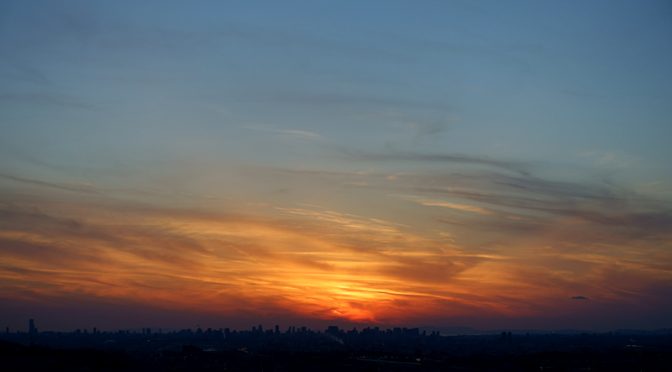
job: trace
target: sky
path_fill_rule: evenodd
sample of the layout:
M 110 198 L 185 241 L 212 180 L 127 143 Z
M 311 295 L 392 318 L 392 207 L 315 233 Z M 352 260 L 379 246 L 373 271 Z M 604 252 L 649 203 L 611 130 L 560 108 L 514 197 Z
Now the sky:
M 128 1 L 5 1 L 0 3 L 0 326 L 23 329 L 32 317 L 41 329 L 160 327 L 247 327 L 251 325 L 351 325 L 598 330 L 672 327 L 672 42 L 672 4 L 668 1 Z

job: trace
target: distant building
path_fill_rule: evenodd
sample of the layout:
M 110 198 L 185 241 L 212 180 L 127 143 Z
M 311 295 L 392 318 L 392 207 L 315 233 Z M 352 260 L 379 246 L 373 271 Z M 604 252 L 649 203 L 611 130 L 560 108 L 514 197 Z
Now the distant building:
M 35 324 L 34 319 L 30 318 L 28 323 L 28 327 L 29 341 L 30 345 L 33 345 L 35 341 L 38 331 L 38 330 L 35 326 Z

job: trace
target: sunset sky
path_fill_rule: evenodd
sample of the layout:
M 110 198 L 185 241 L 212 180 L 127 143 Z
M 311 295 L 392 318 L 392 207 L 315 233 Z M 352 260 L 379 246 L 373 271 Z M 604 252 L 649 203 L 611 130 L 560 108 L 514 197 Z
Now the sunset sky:
M 598 330 L 672 327 L 672 4 L 668 1 L 111 1 L 0 1 L 0 327 L 24 328 L 29 317 L 42 329 L 158 327 L 247 327 L 251 325 L 355 325 Z

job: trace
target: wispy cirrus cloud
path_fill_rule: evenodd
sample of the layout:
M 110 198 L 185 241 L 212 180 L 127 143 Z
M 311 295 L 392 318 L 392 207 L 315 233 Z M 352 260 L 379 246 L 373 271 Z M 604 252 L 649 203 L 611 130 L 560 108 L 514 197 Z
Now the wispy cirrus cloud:
M 323 136 L 316 132 L 312 131 L 297 129 L 285 129 L 271 128 L 259 126 L 245 126 L 246 129 L 254 131 L 260 132 L 291 138 L 295 138 L 307 140 L 319 140 L 323 139 Z
M 466 204 L 454 203 L 440 200 L 430 199 L 419 199 L 415 201 L 422 205 L 426 206 L 435 207 L 439 207 L 452 209 L 460 211 L 475 213 L 483 215 L 490 215 L 494 213 L 487 209 L 480 207 L 472 205 Z
M 538 176 L 529 172 L 501 172 L 505 169 L 517 168 L 517 164 L 503 161 L 504 169 L 498 166 L 479 167 L 482 159 L 460 156 L 455 159 L 450 155 L 447 161 L 456 161 L 462 166 L 452 172 L 444 169 L 413 169 L 412 162 L 406 167 L 398 166 L 395 172 L 365 172 L 300 169 L 268 169 L 264 171 L 288 175 L 297 180 L 319 180 L 324 187 L 356 185 L 365 190 L 376 190 L 392 198 L 399 198 L 413 201 L 417 204 L 450 210 L 469 212 L 462 217 L 451 216 L 437 217 L 441 222 L 493 231 L 499 230 L 502 234 L 539 233 L 553 226 L 566 226 L 583 239 L 590 234 L 611 241 L 619 239 L 663 239 L 672 228 L 672 203 L 663 199 L 656 199 L 640 194 L 626 186 L 593 178 L 556 180 Z
M 527 175 L 528 171 L 526 165 L 521 162 L 498 160 L 487 157 L 462 154 L 423 153 L 415 152 L 390 151 L 377 153 L 351 150 L 342 150 L 348 158 L 356 161 L 379 162 L 393 162 L 397 164 L 412 163 L 445 164 L 460 164 L 474 166 L 485 166 L 514 172 Z
M 24 177 L 8 174 L 4 174 L 0 173 L 0 178 L 7 180 L 25 184 L 44 187 L 68 191 L 74 192 L 89 193 L 98 193 L 101 191 L 93 185 L 88 183 L 84 184 L 68 183 L 45 181 L 37 179 Z
M 219 308 L 258 314 L 259 306 L 271 313 L 355 321 L 384 322 L 420 316 L 506 316 L 538 314 L 563 308 L 553 303 L 580 291 L 598 303 L 618 303 L 625 293 L 667 279 L 669 268 L 658 265 L 668 257 L 640 240 L 637 255 L 618 241 L 619 234 L 602 235 L 594 224 L 607 229 L 612 220 L 573 223 L 569 212 L 546 211 L 544 216 L 526 218 L 525 213 L 538 212 L 539 205 L 517 197 L 508 202 L 499 200 L 521 187 L 507 178 L 469 177 L 451 176 L 422 173 L 402 173 L 390 181 L 385 173 L 298 171 L 293 177 L 326 177 L 330 183 L 343 177 L 372 177 L 372 187 L 394 190 L 416 190 L 431 177 L 444 181 L 409 201 L 440 202 L 437 211 L 453 209 L 450 225 L 485 233 L 490 228 L 498 232 L 501 246 L 493 248 L 467 244 L 461 230 L 454 230 L 450 240 L 389 219 L 377 218 L 313 205 L 277 206 L 257 215 L 237 208 L 226 214 L 197 210 L 160 207 L 128 201 L 109 204 L 84 192 L 77 202 L 23 198 L 8 202 L 9 194 L 0 205 L 0 243 L 2 296 L 47 297 L 38 282 L 49 279 L 48 297 L 85 295 L 127 301 L 151 301 L 167 308 L 199 311 L 199 304 L 217 304 Z M 621 199 L 618 192 L 605 192 L 603 197 L 592 188 L 573 193 L 574 186 L 532 180 L 526 190 L 538 190 L 527 197 L 542 204 L 551 197 L 609 203 Z M 521 229 L 534 229 L 532 236 L 557 247 L 539 251 L 534 243 L 519 241 Z M 630 270 L 639 280 L 630 284 L 613 280 L 614 270 Z M 174 295 L 187 290 L 191 294 L 189 304 Z M 72 190 L 37 184 L 56 193 Z M 452 200 L 474 200 L 483 211 L 466 202 Z M 408 305 L 418 308 L 417 313 L 407 314 Z M 450 189 L 457 184 L 472 191 Z M 646 232 L 643 222 L 633 228 Z
M 129 205 L 119 209 L 110 209 L 89 201 L 78 207 L 72 204 L 41 204 L 39 212 L 17 202 L 0 207 L 0 251 L 3 261 L 0 271 L 0 279 L 4 284 L 3 297 L 16 295 L 18 288 L 30 289 L 32 296 L 39 298 L 45 295 L 36 283 L 49 277 L 49 296 L 71 295 L 73 288 L 90 296 L 134 300 L 151 289 L 149 300 L 185 308 L 191 307 L 174 296 L 177 288 L 189 289 L 193 304 L 210 301 L 211 293 L 227 292 L 228 297 L 215 300 L 226 309 L 236 302 L 238 309 L 248 300 L 285 311 L 304 314 L 322 307 L 327 296 L 337 303 L 330 317 L 357 320 L 373 319 L 388 311 L 380 304 L 366 313 L 347 304 L 354 299 L 381 299 L 389 297 L 360 291 L 359 287 L 377 288 L 381 291 L 403 291 L 404 282 L 414 278 L 420 283 L 439 281 L 462 270 L 449 256 L 443 257 L 443 264 L 431 263 L 437 249 L 429 250 L 425 256 L 409 261 L 396 254 L 423 240 L 426 247 L 435 244 L 421 237 L 411 237 L 385 221 L 329 211 L 298 209 L 280 209 L 294 217 L 279 220 L 257 217 L 210 215 L 196 212 L 158 209 Z M 431 274 L 420 269 L 421 264 L 444 269 Z M 384 245 L 369 242 L 380 238 L 385 234 Z M 306 289 L 316 293 L 315 298 L 305 298 Z M 431 297 L 431 288 L 425 288 L 418 292 Z M 85 216 L 77 212 L 82 206 L 89 212 Z M 107 211 L 104 217 L 92 210 Z M 347 237 L 342 234 L 348 231 L 356 233 Z M 455 261 L 465 261 L 456 255 Z
M 606 228 L 618 229 L 618 235 L 641 234 L 652 236 L 664 233 L 672 228 L 672 208 L 664 203 L 657 203 L 644 197 L 633 195 L 616 188 L 591 186 L 578 184 L 549 182 L 536 179 L 515 178 L 513 182 L 509 175 L 506 182 L 501 182 L 501 176 L 497 175 L 477 188 L 469 190 L 446 187 L 416 187 L 415 191 L 431 195 L 470 200 L 481 204 L 508 210 L 515 215 L 519 213 L 537 218 L 533 225 L 545 221 L 550 224 L 556 218 L 572 218 Z M 512 223 L 521 223 L 522 218 Z

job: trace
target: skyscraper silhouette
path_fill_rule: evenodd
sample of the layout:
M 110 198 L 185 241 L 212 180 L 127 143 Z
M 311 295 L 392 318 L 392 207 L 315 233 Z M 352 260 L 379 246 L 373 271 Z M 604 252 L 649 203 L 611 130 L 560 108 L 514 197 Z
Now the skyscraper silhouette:
M 29 344 L 32 345 L 34 344 L 38 331 L 35 325 L 34 319 L 30 318 L 28 324 Z

